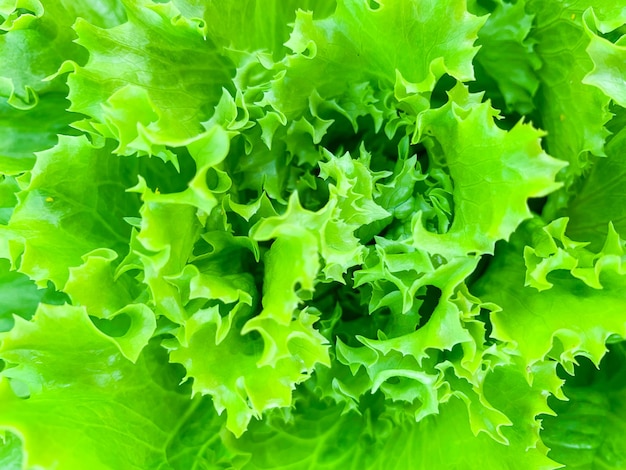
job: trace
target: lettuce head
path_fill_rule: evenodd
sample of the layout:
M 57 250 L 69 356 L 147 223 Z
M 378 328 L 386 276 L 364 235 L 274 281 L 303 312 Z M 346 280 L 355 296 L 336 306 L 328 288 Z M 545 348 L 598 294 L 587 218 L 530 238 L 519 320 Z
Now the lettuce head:
M 10 470 L 185 470 L 194 469 L 384 470 L 626 469 L 626 153 L 626 9 L 620 1 L 481 0 L 1 0 L 0 17 L 0 468 Z

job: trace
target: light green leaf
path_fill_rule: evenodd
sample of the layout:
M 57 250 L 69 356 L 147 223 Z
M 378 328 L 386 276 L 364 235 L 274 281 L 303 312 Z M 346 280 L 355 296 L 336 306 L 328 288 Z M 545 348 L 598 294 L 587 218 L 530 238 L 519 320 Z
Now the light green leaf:
M 24 468 L 48 468 L 110 470 L 114 468 L 142 469 L 147 468 L 170 468 L 167 463 L 170 446 L 177 442 L 177 453 L 183 452 L 178 432 L 185 428 L 199 404 L 177 386 L 181 371 L 168 365 L 163 350 L 154 345 L 143 352 L 135 365 L 123 357 L 112 339 L 99 331 L 90 321 L 84 308 L 67 306 L 54 307 L 40 306 L 32 322 L 17 319 L 15 329 L 3 334 L 0 357 L 11 366 L 2 371 L 0 411 L 0 426 L 18 435 L 24 443 Z M 12 388 L 17 387 L 16 382 L 21 382 L 27 393 L 27 397 L 16 396 Z M 198 460 L 204 460 L 212 447 L 207 439 L 207 450 Z M 212 419 L 203 413 L 208 427 L 213 426 Z M 190 469 L 196 463 L 187 460 Z
M 526 435 L 509 433 L 510 443 L 507 447 L 482 434 L 474 436 L 469 428 L 467 411 L 461 399 L 452 398 L 450 402 L 442 406 L 439 414 L 415 423 L 397 424 L 394 417 L 374 412 L 359 416 L 353 412 L 341 416 L 341 409 L 303 400 L 286 422 L 277 417 L 267 428 L 252 426 L 250 433 L 237 441 L 229 440 L 228 445 L 240 452 L 249 454 L 249 460 L 243 470 L 257 470 L 271 468 L 279 470 L 302 470 L 313 468 L 324 470 L 377 470 L 426 469 L 457 470 L 469 468 L 479 468 L 487 470 L 550 470 L 559 468 L 558 464 L 546 457 L 544 445 L 527 448 Z M 514 400 L 524 397 L 523 393 L 537 394 L 512 376 L 515 386 L 509 396 Z M 525 410 L 515 417 L 522 417 Z
M 225 320 L 220 316 L 218 306 L 199 311 L 185 322 L 183 344 L 169 344 L 171 361 L 183 364 L 187 371 L 187 377 L 193 378 L 193 392 L 211 395 L 218 413 L 227 412 L 227 428 L 237 436 L 243 435 L 252 417 L 261 418 L 263 412 L 276 407 L 289 407 L 292 402 L 291 394 L 296 384 L 306 380 L 314 363 L 324 361 L 324 349 L 316 353 L 307 352 L 308 337 L 314 337 L 312 325 L 316 318 L 302 311 L 289 326 L 275 324 L 276 328 L 268 331 L 270 337 L 281 350 L 285 347 L 287 354 L 280 354 L 271 365 L 261 363 L 267 339 L 255 332 L 243 333 L 237 327 L 239 309 L 235 308 Z M 225 333 L 220 333 L 224 327 Z
M 598 21 L 591 8 L 585 12 L 583 19 L 585 31 L 589 39 L 589 43 L 587 47 L 587 52 L 594 63 L 594 69 L 584 77 L 583 82 L 598 87 L 608 96 L 621 106 L 626 108 L 626 84 L 624 78 L 626 74 L 626 40 L 623 35 L 615 44 L 603 38 L 594 32 Z
M 529 124 L 520 122 L 508 132 L 497 127 L 494 120 L 498 113 L 487 103 L 480 103 L 480 95 L 469 94 L 467 88 L 459 84 L 450 93 L 450 100 L 446 105 L 423 114 L 416 140 L 423 140 L 428 148 L 430 161 L 440 164 L 449 174 L 453 182 L 454 218 L 448 231 L 444 233 L 432 233 L 423 226 L 421 212 L 414 219 L 413 236 L 415 245 L 423 248 L 433 254 L 437 253 L 447 257 L 472 253 L 492 253 L 496 242 L 509 237 L 520 223 L 532 215 L 526 203 L 529 198 L 545 196 L 559 187 L 554 181 L 555 175 L 565 165 L 547 155 L 541 148 L 540 139 L 544 135 Z
M 511 427 L 502 428 L 503 435 L 512 444 L 518 443 L 528 449 L 545 450 L 540 439 L 540 432 L 542 425 L 541 418 L 556 414 L 550 407 L 548 397 L 555 396 L 561 399 L 565 398 L 561 389 L 563 382 L 557 375 L 557 365 L 552 361 L 544 361 L 533 366 L 529 372 L 523 362 L 519 357 L 514 357 L 509 365 L 497 367 L 485 377 L 484 388 L 485 397 L 493 407 L 501 412 L 511 420 Z M 527 373 L 533 377 L 531 383 L 527 379 Z
M 501 310 L 492 311 L 493 338 L 510 343 L 530 367 L 548 357 L 557 360 L 571 372 L 576 356 L 584 356 L 598 364 L 606 352 L 605 342 L 613 333 L 626 338 L 626 301 L 623 295 L 626 278 L 616 270 L 614 263 L 597 262 L 606 268 L 602 274 L 602 289 L 595 288 L 562 269 L 552 271 L 549 279 L 552 286 L 547 290 L 539 292 L 534 287 L 524 287 L 526 272 L 522 255 L 515 248 L 503 246 L 497 253 L 488 270 L 474 286 L 473 291 L 485 301 L 494 302 Z
M 273 243 L 265 258 L 264 289 L 262 301 L 263 309 L 259 318 L 273 318 L 278 324 L 288 325 L 296 308 L 301 301 L 295 289 L 310 292 L 314 291 L 314 283 L 319 269 L 318 250 L 316 238 L 305 230 L 296 231 L 288 235 L 286 234 L 277 238 Z
M 589 286 L 598 289 L 604 288 L 600 278 L 609 271 L 621 276 L 626 274 L 626 244 L 615 231 L 610 223 L 608 233 L 602 250 L 596 254 L 586 249 L 587 243 L 574 242 L 565 235 L 567 219 L 558 219 L 542 228 L 543 233 L 539 232 L 533 233 L 533 246 L 524 246 L 524 257 L 527 269 L 526 284 L 541 290 L 550 288 L 553 284 L 546 278 L 555 270 L 569 270 L 572 276 L 582 281 Z
M 20 109 L 28 109 L 37 105 L 39 94 L 54 92 L 65 92 L 66 88 L 63 80 L 43 81 L 49 76 L 55 73 L 65 59 L 82 60 L 86 57 L 86 52 L 73 42 L 75 35 L 71 28 L 74 18 L 67 11 L 60 0 L 47 1 L 45 6 L 38 0 L 28 2 L 6 1 L 0 6 L 6 19 L 0 28 L 7 33 L 0 35 L 0 62 L 4 65 L 0 74 L 0 96 L 7 98 L 10 105 Z
M 18 201 L 17 200 L 16 194 L 20 189 L 15 178 L 11 176 L 0 176 L 0 224 L 6 225 L 10 219 L 14 209 Z M 7 257 L 4 250 L 0 251 L 3 257 Z
M 377 192 L 375 187 L 378 180 L 388 175 L 388 172 L 375 172 L 370 169 L 371 155 L 361 147 L 359 158 L 355 160 L 347 153 L 338 158 L 326 151 L 327 162 L 320 162 L 320 177 L 328 181 L 328 202 L 315 213 L 303 208 L 295 191 L 290 199 L 284 214 L 263 219 L 251 229 L 251 236 L 256 240 L 262 241 L 282 236 L 290 236 L 294 233 L 307 232 L 307 237 L 312 237 L 323 262 L 321 270 L 327 280 L 345 283 L 344 276 L 348 269 L 362 262 L 365 250 L 357 236 L 360 229 L 389 216 L 388 212 L 375 202 Z
M 235 0 L 221 1 L 213 0 L 201 2 L 190 0 L 174 0 L 173 2 L 186 18 L 201 18 L 205 23 L 203 32 L 217 44 L 225 48 L 231 48 L 241 51 L 253 51 L 262 49 L 267 50 L 277 61 L 289 51 L 283 44 L 288 40 L 290 30 L 289 26 L 294 22 L 297 9 L 313 10 L 316 17 L 323 17 L 332 12 L 335 6 L 335 0 L 273 0 L 269 1 L 249 0 Z
M 69 278 L 63 289 L 71 298 L 73 305 L 82 305 L 86 307 L 89 314 L 102 318 L 108 318 L 133 301 L 135 296 L 133 294 L 137 288 L 131 278 L 122 276 L 116 280 L 115 275 L 115 267 L 113 263 L 118 257 L 117 253 L 109 249 L 97 249 L 83 256 L 84 264 L 69 269 Z
M 61 71 L 72 71 L 67 80 L 70 90 L 69 98 L 72 103 L 70 110 L 85 114 L 90 117 L 81 127 L 119 141 L 118 153 L 129 154 L 136 151 L 160 155 L 164 159 L 172 158 L 165 146 L 182 146 L 204 130 L 200 123 L 207 119 L 222 95 L 222 87 L 227 86 L 233 72 L 232 66 L 218 52 L 210 40 L 203 38 L 197 23 L 181 16 L 173 4 L 155 4 L 146 0 L 131 4 L 126 2 L 128 22 L 110 29 L 103 29 L 79 18 L 74 27 L 78 36 L 78 43 L 89 50 L 89 59 L 85 66 L 67 62 Z
M 616 470 L 626 466 L 626 449 L 623 438 L 626 409 L 624 405 L 625 389 L 624 342 L 610 346 L 609 352 L 599 365 L 599 369 L 584 358 L 575 371 L 575 376 L 567 377 L 564 390 L 568 401 L 551 400 L 551 406 L 556 412 L 555 416 L 546 416 L 543 420 L 542 440 L 551 448 L 550 457 L 566 465 L 566 469 L 588 470 L 599 469 Z
M 479 38 L 477 44 L 481 46 L 476 56 L 475 63 L 478 72 L 486 74 L 496 83 L 502 94 L 508 111 L 513 110 L 525 115 L 534 109 L 533 98 L 539 86 L 539 81 L 537 73 L 541 66 L 541 61 L 534 50 L 534 43 L 529 38 L 532 26 L 532 17 L 525 12 L 525 1 L 510 3 L 499 1 L 479 32 Z
M 14 107 L 4 100 L 0 100 L 0 173 L 7 175 L 16 175 L 32 169 L 35 162 L 35 157 L 34 153 L 51 148 L 57 143 L 57 134 L 71 135 L 76 133 L 68 125 L 76 119 L 77 115 L 65 112 L 69 104 L 62 93 L 50 93 L 41 97 L 37 105 L 30 109 L 25 110 Z
M 8 261 L 4 259 L 0 259 L 0 331 L 9 331 L 14 325 L 14 315 L 28 320 L 33 316 L 40 302 L 51 304 L 63 304 L 66 298 L 64 295 L 57 292 L 50 286 L 45 289 L 39 289 L 28 277 L 23 274 L 10 270 L 10 266 Z
M 70 276 L 63 290 L 70 296 L 73 305 L 85 307 L 95 323 L 100 329 L 113 337 L 124 355 L 130 360 L 135 362 L 143 348 L 148 344 L 157 326 L 154 313 L 144 304 L 134 302 L 136 295 L 141 288 L 136 285 L 136 281 L 123 272 L 118 278 L 112 265 L 117 258 L 117 253 L 108 249 L 97 249 L 83 256 L 84 263 L 80 267 L 70 268 Z
M 103 28 L 111 28 L 127 21 L 126 15 L 125 2 L 122 0 L 95 0 L 88 2 L 75 2 L 71 0 L 60 0 L 60 2 L 68 13 L 71 18 L 82 18 L 90 23 Z M 49 0 L 45 1 L 49 4 Z
M 151 296 L 157 308 L 158 313 L 177 323 L 182 323 L 186 315 L 183 309 L 178 289 L 166 277 L 173 277 L 179 275 L 191 254 L 194 244 L 198 237 L 198 222 L 195 215 L 195 211 L 191 206 L 154 203 L 149 202 L 142 207 L 142 229 L 133 247 L 134 254 L 138 255 L 144 270 L 145 282 L 150 288 Z
M 460 80 L 473 79 L 471 61 L 477 49 L 473 46 L 478 30 L 484 21 L 467 13 L 464 0 L 443 3 L 431 1 L 417 3 L 408 1 L 380 2 L 369 3 L 361 0 L 341 0 L 337 5 L 335 12 L 327 18 L 315 20 L 310 12 L 298 11 L 294 28 L 286 45 L 294 52 L 284 60 L 285 75 L 274 82 L 274 88 L 267 99 L 288 117 L 297 118 L 304 110 L 314 90 L 324 99 L 341 98 L 351 86 L 365 82 L 374 83 L 391 91 L 397 82 L 401 88 L 404 79 L 414 85 L 416 93 L 424 93 L 421 103 L 427 107 L 427 99 L 438 78 L 446 72 Z M 458 26 L 452 29 L 441 29 L 440 25 L 452 21 Z M 407 51 L 426 51 L 414 57 Z
M 614 135 L 607 146 L 607 158 L 599 159 L 594 165 L 590 173 L 581 184 L 576 193 L 569 203 L 566 214 L 569 218 L 569 223 L 567 227 L 567 234 L 575 240 L 585 241 L 589 242 L 589 248 L 597 252 L 602 248 L 608 232 L 610 222 L 621 237 L 626 239 L 626 193 L 623 188 L 626 181 L 626 166 L 623 156 L 623 149 L 626 144 L 626 128 L 620 128 L 619 132 Z
M 535 18 L 535 26 L 531 32 L 531 38 L 536 44 L 535 48 L 544 65 L 539 72 L 541 84 L 535 100 L 541 120 L 541 126 L 547 131 L 546 142 L 547 153 L 569 163 L 564 175 L 564 179 L 567 186 L 588 167 L 588 153 L 598 156 L 604 156 L 604 142 L 609 133 L 603 128 L 610 117 L 608 110 L 609 99 L 598 89 L 584 83 L 583 78 L 593 69 L 593 64 L 586 50 L 589 40 L 584 30 L 582 16 L 587 7 L 595 4 L 603 6 L 603 10 L 609 8 L 615 9 L 614 2 L 588 0 L 569 4 L 556 4 L 549 0 L 527 0 L 527 9 Z
M 40 96 L 53 92 L 67 93 L 64 81 L 58 77 L 52 80 L 47 79 L 54 74 L 65 60 L 73 60 L 81 62 L 87 58 L 86 51 L 74 42 L 76 36 L 71 27 L 77 17 L 85 18 L 97 25 L 108 27 L 118 24 L 125 16 L 120 2 L 116 0 L 97 0 L 90 2 L 76 2 L 64 0 L 8 0 L 0 4 L 0 13 L 4 20 L 0 28 L 7 33 L 0 36 L 0 62 L 4 63 L 0 76 L 0 95 L 8 99 L 9 104 L 20 109 L 28 109 L 37 105 Z
M 60 136 L 58 145 L 49 150 L 39 153 L 34 169 L 19 180 L 24 189 L 16 194 L 19 201 L 6 228 L 0 227 L 11 242 L 13 263 L 18 264 L 19 270 L 33 279 L 43 288 L 50 279 L 59 289 L 64 286 L 68 278 L 69 268 L 82 264 L 82 256 L 93 249 L 105 247 L 124 252 L 127 248 L 130 228 L 122 218 L 136 214 L 137 199 L 124 191 L 131 185 L 133 170 L 131 162 L 111 156 L 110 148 L 95 148 L 84 136 L 78 137 Z
M 13 433 L 2 431 L 3 436 L 0 438 L 2 442 L 0 442 L 0 464 L 4 470 L 21 470 L 24 468 L 22 462 L 23 462 L 22 451 L 22 442 L 20 438 Z

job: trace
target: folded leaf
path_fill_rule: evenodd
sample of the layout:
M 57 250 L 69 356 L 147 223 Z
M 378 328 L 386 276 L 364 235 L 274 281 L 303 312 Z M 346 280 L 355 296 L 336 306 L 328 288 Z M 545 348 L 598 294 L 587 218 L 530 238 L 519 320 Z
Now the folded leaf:
M 540 143 L 542 133 L 529 124 L 519 123 L 508 132 L 497 127 L 494 120 L 498 113 L 487 103 L 480 103 L 480 96 L 469 94 L 465 86 L 457 85 L 450 93 L 450 100 L 446 105 L 423 114 L 418 131 L 428 147 L 431 160 L 442 162 L 453 182 L 454 218 L 448 231 L 441 234 L 433 233 L 425 229 L 421 222 L 420 213 L 416 216 L 412 235 L 415 241 L 430 252 L 440 254 L 446 257 L 474 253 L 492 253 L 496 242 L 509 237 L 521 222 L 531 216 L 527 203 L 528 198 L 545 196 L 560 186 L 554 182 L 555 174 L 566 165 L 548 156 L 542 149 Z

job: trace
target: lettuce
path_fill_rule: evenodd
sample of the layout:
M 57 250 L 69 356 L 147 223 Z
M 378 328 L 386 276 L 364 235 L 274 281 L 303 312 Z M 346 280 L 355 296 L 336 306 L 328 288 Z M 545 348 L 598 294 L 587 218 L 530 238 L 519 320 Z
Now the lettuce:
M 626 10 L 613 2 L 590 0 L 569 4 L 544 0 L 266 0 L 94 0 L 0 0 L 0 404 L 0 466 L 4 469 L 246 469 L 618 469 L 626 467 L 626 446 L 623 442 L 626 352 L 626 162 Z

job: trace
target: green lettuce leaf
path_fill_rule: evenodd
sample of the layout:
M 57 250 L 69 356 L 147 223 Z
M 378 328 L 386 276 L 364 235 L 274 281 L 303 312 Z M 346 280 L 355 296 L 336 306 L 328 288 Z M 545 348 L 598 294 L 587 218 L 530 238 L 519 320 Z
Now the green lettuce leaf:
M 0 100 L 0 163 L 3 175 L 17 175 L 25 171 L 31 170 L 35 162 L 35 152 L 48 149 L 57 144 L 57 134 L 71 135 L 75 133 L 69 126 L 75 119 L 77 115 L 64 112 L 69 105 L 63 93 L 53 93 L 42 96 L 37 105 L 30 109 L 23 110 L 13 107 L 5 100 Z
M 45 79 L 55 73 L 66 58 L 82 61 L 86 58 L 86 51 L 72 41 L 76 37 L 71 27 L 75 17 L 66 10 L 62 1 L 54 0 L 47 2 L 45 6 L 38 0 L 23 1 L 16 0 L 2 2 L 0 12 L 5 20 L 0 26 L 4 34 L 0 35 L 0 57 L 4 65 L 0 79 L 0 95 L 8 100 L 9 104 L 20 109 L 28 109 L 37 105 L 40 94 L 55 92 L 67 93 L 63 80 L 57 78 L 51 81 Z
M 529 114 L 535 107 L 533 100 L 540 84 L 538 72 L 542 65 L 541 60 L 534 50 L 535 43 L 529 38 L 532 27 L 533 17 L 526 12 L 525 7 L 526 1 L 511 3 L 497 1 L 484 26 L 480 29 L 477 44 L 481 45 L 475 59 L 476 72 L 482 85 L 488 83 L 488 79 L 493 80 L 501 93 L 507 111 L 516 111 L 521 114 Z
M 335 2 L 327 0 L 275 0 L 269 1 L 249 0 L 239 1 L 235 0 L 223 1 L 212 0 L 205 2 L 201 2 L 185 0 L 175 0 L 173 2 L 183 15 L 188 18 L 201 18 L 204 22 L 203 32 L 218 45 L 227 49 L 234 49 L 238 51 L 252 51 L 263 50 L 273 55 L 274 60 L 279 60 L 287 54 L 288 50 L 283 44 L 289 40 L 290 26 L 295 20 L 297 10 L 313 10 L 316 17 L 325 17 L 334 10 Z M 219 21 L 214 20 L 219 17 Z
M 509 237 L 521 222 L 532 215 L 526 203 L 528 198 L 545 196 L 560 186 L 554 182 L 555 175 L 564 165 L 546 154 L 539 143 L 542 133 L 528 124 L 520 123 L 507 132 L 497 127 L 494 120 L 498 113 L 487 103 L 480 103 L 481 96 L 470 94 L 464 86 L 458 84 L 450 93 L 450 101 L 443 107 L 424 113 L 418 130 L 428 149 L 432 162 L 442 161 L 453 182 L 454 218 L 448 231 L 442 234 L 432 233 L 422 226 L 419 211 L 416 217 L 412 235 L 415 241 L 432 253 L 438 253 L 445 256 L 464 255 L 471 253 L 492 253 L 496 242 Z M 480 128 L 480 138 L 475 137 Z
M 594 69 L 585 77 L 583 81 L 588 84 L 593 85 L 599 88 L 608 96 L 621 106 L 626 108 L 626 87 L 623 78 L 626 73 L 626 45 L 626 39 L 622 35 L 615 44 L 601 37 L 594 31 L 598 22 L 593 13 L 592 9 L 586 11 L 583 19 L 586 32 L 590 40 L 586 50 L 594 63 Z M 626 14 L 623 19 L 626 23 Z
M 528 10 L 535 18 L 535 26 L 530 37 L 536 44 L 536 50 L 543 64 L 539 72 L 541 84 L 535 100 L 541 125 L 548 133 L 546 137 L 546 147 L 549 154 L 555 157 L 569 162 L 564 179 L 568 187 L 589 165 L 589 155 L 604 156 L 604 143 L 608 134 L 604 126 L 611 116 L 608 110 L 609 98 L 598 89 L 585 83 L 583 79 L 593 69 L 593 63 L 586 50 L 590 42 L 583 25 L 583 12 L 590 6 L 596 6 L 602 9 L 610 8 L 610 2 L 598 1 L 585 1 L 558 8 L 551 1 L 541 0 L 528 0 L 527 5 Z
M 89 251 L 101 247 L 116 249 L 123 254 L 127 247 L 130 228 L 122 217 L 135 215 L 138 201 L 124 191 L 132 185 L 129 180 L 133 173 L 131 162 L 112 157 L 110 147 L 96 148 L 83 136 L 77 137 L 61 136 L 57 145 L 51 149 L 38 154 L 34 168 L 19 179 L 22 190 L 17 193 L 18 203 L 14 210 L 7 226 L 0 227 L 9 241 L 13 264 L 44 288 L 48 280 L 61 289 L 68 279 L 69 267 L 82 265 L 81 257 Z
M 20 470 L 23 468 L 22 447 L 22 441 L 14 434 L 3 430 L 0 447 L 0 465 L 8 470 Z
M 187 390 L 178 388 L 181 370 L 167 365 L 165 351 L 154 345 L 146 349 L 135 365 L 125 358 L 111 338 L 98 330 L 89 319 L 84 308 L 67 306 L 47 306 L 41 305 L 31 323 L 18 318 L 12 331 L 3 334 L 0 356 L 8 365 L 2 372 L 1 387 L 0 426 L 18 436 L 23 442 L 24 467 L 80 469 L 86 465 L 94 469 L 131 468 L 168 468 L 168 453 L 173 453 L 180 469 L 207 460 L 214 465 L 210 440 L 193 461 L 183 455 L 191 446 L 185 446 L 178 434 L 189 425 L 190 416 L 203 407 L 200 399 L 190 400 Z M 215 422 L 213 429 L 219 432 L 219 420 L 203 411 L 206 423 Z
M 624 418 L 626 411 L 624 407 L 625 379 L 624 358 L 624 342 L 610 345 L 608 353 L 597 368 L 584 358 L 576 368 L 575 375 L 567 378 L 564 391 L 568 401 L 551 400 L 551 406 L 558 414 L 544 417 L 542 437 L 551 450 L 549 455 L 554 459 L 565 464 L 565 468 L 585 470 L 597 468 L 616 469 L 622 468 L 626 463 L 626 447 L 623 442 Z
M 610 232 L 603 250 L 594 254 L 563 237 L 564 227 L 552 234 L 541 229 L 535 235 L 530 228 L 528 238 L 532 237 L 537 248 L 524 250 L 524 257 L 516 247 L 502 247 L 495 257 L 488 270 L 475 285 L 473 291 L 483 300 L 492 302 L 499 307 L 490 315 L 493 325 L 493 337 L 511 344 L 529 366 L 548 358 L 558 360 L 570 373 L 578 355 L 587 357 L 597 365 L 606 352 L 605 342 L 613 333 L 625 338 L 626 332 L 624 318 L 626 303 L 622 294 L 625 280 L 623 264 L 625 260 L 624 243 L 614 232 Z M 526 285 L 537 285 L 548 290 L 539 291 Z
M 39 289 L 26 275 L 10 270 L 10 265 L 7 259 L 0 259 L 0 331 L 8 331 L 14 326 L 14 316 L 20 317 L 28 320 L 31 319 L 40 303 L 53 304 L 61 304 L 65 302 L 66 296 L 62 293 L 57 292 L 49 285 L 44 289 Z
M 165 145 L 180 146 L 192 140 L 203 130 L 201 123 L 209 117 L 232 76 L 232 68 L 226 60 L 220 56 L 215 46 L 202 35 L 197 21 L 184 19 L 172 3 L 155 4 L 147 0 L 126 5 L 128 21 L 116 27 L 105 29 L 80 18 L 74 27 L 78 36 L 77 42 L 90 51 L 88 62 L 83 66 L 75 62 L 66 62 L 60 72 L 71 71 L 68 77 L 70 110 L 91 117 L 79 125 L 83 129 L 118 141 L 117 153 L 130 155 L 136 151 L 158 155 L 165 159 L 174 158 Z
M 508 433 L 510 440 L 509 445 L 503 445 L 482 434 L 475 436 L 469 428 L 466 407 L 460 399 L 453 398 L 443 405 L 438 415 L 429 417 L 418 423 L 398 423 L 397 417 L 374 412 L 360 416 L 353 412 L 341 415 L 341 409 L 303 400 L 300 404 L 305 411 L 296 410 L 286 419 L 276 416 L 264 427 L 252 426 L 249 434 L 236 441 L 227 441 L 228 445 L 250 457 L 243 469 L 254 470 L 263 468 L 292 469 L 318 468 L 323 469 L 370 469 L 437 468 L 448 470 L 464 468 L 507 469 L 529 468 L 546 470 L 559 468 L 559 465 L 544 455 L 545 448 L 541 445 L 527 447 L 526 432 Z M 499 374 L 497 380 L 507 377 L 508 392 L 502 401 L 510 400 L 510 410 L 515 410 L 516 396 L 523 400 L 531 395 L 536 405 L 514 411 L 514 420 L 520 422 L 546 408 L 545 397 L 539 392 L 541 385 L 534 391 L 514 369 L 506 369 Z
M 575 240 L 589 242 L 589 248 L 597 251 L 601 248 L 608 232 L 609 222 L 622 238 L 626 238 L 626 195 L 623 190 L 623 183 L 626 178 L 626 167 L 624 163 L 622 150 L 626 144 L 626 128 L 619 128 L 618 132 L 612 137 L 606 148 L 607 157 L 597 161 L 589 174 L 581 184 L 576 193 L 570 201 L 566 213 L 569 218 L 567 229 L 568 235 Z
M 185 366 L 189 377 L 193 379 L 194 392 L 211 395 L 216 409 L 220 414 L 226 409 L 228 429 L 237 436 L 243 435 L 252 417 L 260 418 L 263 412 L 273 408 L 291 406 L 294 386 L 307 379 L 309 373 L 316 362 L 328 362 L 321 338 L 311 327 L 316 318 L 302 311 L 288 327 L 264 325 L 265 336 L 239 330 L 237 314 L 242 310 L 237 308 L 223 321 L 217 307 L 199 311 L 185 323 L 183 344 L 172 346 L 170 359 Z M 278 350 L 270 364 L 264 363 L 264 348 L 268 349 L 267 335 Z
M 327 18 L 315 20 L 310 12 L 298 11 L 293 31 L 286 45 L 294 52 L 284 60 L 285 71 L 273 84 L 273 89 L 267 99 L 289 118 L 296 118 L 307 108 L 307 102 L 314 90 L 326 101 L 340 96 L 355 84 L 371 82 L 392 92 L 396 86 L 399 94 L 404 88 L 411 94 L 424 93 L 425 98 L 415 97 L 416 104 L 427 107 L 427 100 L 438 78 L 447 73 L 460 80 L 473 79 L 471 61 L 477 49 L 473 46 L 479 28 L 485 21 L 468 14 L 463 0 L 442 4 L 438 2 L 415 3 L 406 1 L 390 2 L 367 2 L 355 0 L 338 1 L 336 11 Z M 416 60 L 399 52 L 409 50 L 427 51 Z M 438 25 L 453 20 L 459 26 L 452 30 L 441 30 Z M 335 40 L 341 41 L 341 48 L 335 46 Z

